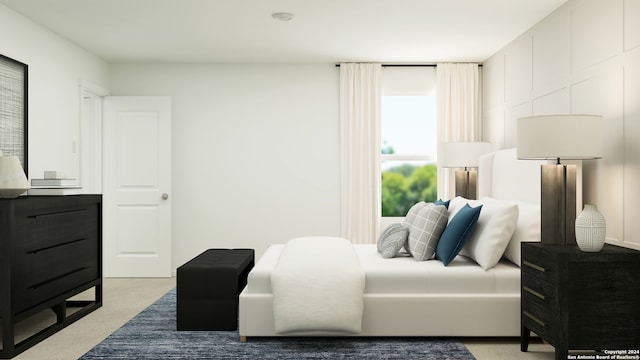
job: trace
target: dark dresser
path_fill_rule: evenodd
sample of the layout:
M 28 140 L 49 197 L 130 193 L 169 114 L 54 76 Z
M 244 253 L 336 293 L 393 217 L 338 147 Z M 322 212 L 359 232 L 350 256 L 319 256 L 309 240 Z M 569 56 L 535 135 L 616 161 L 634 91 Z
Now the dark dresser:
M 527 351 L 531 330 L 554 347 L 556 360 L 567 360 L 568 350 L 621 350 L 638 349 L 640 345 L 640 251 L 605 244 L 601 252 L 589 253 L 580 251 L 577 246 L 545 245 L 538 243 L 522 243 L 521 314 L 522 333 L 521 338 L 521 351 Z
M 26 196 L 13 199 L 0 199 L 0 318 L 2 329 L 2 347 L 0 351 L 0 358 L 11 358 L 84 316 L 102 306 L 102 195 L 70 195 L 66 196 Z M 15 324 L 42 312 L 54 312 L 53 324 L 45 324 L 33 334 L 15 336 Z M 81 300 L 71 299 L 76 295 L 84 292 Z

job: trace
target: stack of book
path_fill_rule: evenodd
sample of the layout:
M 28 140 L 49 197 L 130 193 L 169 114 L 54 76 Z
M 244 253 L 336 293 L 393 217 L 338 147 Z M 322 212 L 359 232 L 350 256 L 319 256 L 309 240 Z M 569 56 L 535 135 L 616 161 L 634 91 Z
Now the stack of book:
M 81 190 L 76 179 L 64 179 L 47 178 L 43 179 L 31 179 L 31 189 L 27 190 L 29 195 L 63 195 L 80 194 Z

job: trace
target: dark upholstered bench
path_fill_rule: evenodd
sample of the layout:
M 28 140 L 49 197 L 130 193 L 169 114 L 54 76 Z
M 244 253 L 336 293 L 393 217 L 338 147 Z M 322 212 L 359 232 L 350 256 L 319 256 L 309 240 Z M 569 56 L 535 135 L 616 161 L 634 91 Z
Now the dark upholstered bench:
M 238 311 L 239 295 L 247 283 L 247 276 L 254 265 L 255 257 L 253 249 L 209 249 L 181 266 L 177 270 L 177 330 L 236 330 L 238 325 Z

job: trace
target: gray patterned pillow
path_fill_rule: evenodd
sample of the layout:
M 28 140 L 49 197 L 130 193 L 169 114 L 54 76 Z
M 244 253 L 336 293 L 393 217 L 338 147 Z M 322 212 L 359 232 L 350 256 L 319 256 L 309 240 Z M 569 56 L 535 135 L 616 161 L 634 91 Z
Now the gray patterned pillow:
M 427 203 L 423 201 L 422 201 L 413 205 L 407 213 L 404 220 L 403 225 L 408 226 L 414 221 L 419 211 L 427 205 Z
M 420 201 L 412 206 L 407 213 L 404 220 L 403 225 L 409 228 L 410 228 L 410 225 L 414 222 L 417 215 L 420 211 L 423 208 L 428 204 L 424 201 Z M 407 253 L 410 253 L 409 245 L 408 242 L 405 245 L 405 249 Z
M 391 258 L 395 257 L 406 243 L 408 238 L 409 230 L 407 227 L 399 223 L 395 223 L 390 225 L 387 229 L 385 229 L 378 239 L 377 246 L 378 251 L 382 256 L 384 258 Z
M 408 243 L 409 251 L 414 258 L 419 261 L 428 260 L 432 258 L 436 250 L 438 241 L 444 230 L 447 225 L 448 217 L 448 209 L 443 205 L 436 205 L 432 203 L 428 203 L 417 213 L 412 223 L 409 224 L 409 230 Z

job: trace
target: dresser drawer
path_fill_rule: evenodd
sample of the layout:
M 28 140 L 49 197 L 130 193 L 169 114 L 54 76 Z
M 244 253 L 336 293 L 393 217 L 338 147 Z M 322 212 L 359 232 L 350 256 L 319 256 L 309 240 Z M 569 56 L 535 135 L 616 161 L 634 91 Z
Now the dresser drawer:
M 87 238 L 70 242 L 50 247 L 42 250 L 18 254 L 15 258 L 13 271 L 16 276 L 21 279 L 25 287 L 33 287 L 46 282 L 52 278 L 57 278 L 81 268 L 85 268 L 94 265 L 98 259 L 99 255 L 98 243 L 96 238 Z
M 77 206 L 73 207 L 38 209 L 16 214 L 15 227 L 16 238 L 21 239 L 15 243 L 15 251 L 20 252 L 35 252 L 62 244 L 80 240 L 91 237 L 95 238 L 99 230 L 98 225 L 98 210 L 96 206 L 89 207 L 85 206 Z
M 14 290 L 14 311 L 20 311 L 37 304 L 47 299 L 61 294 L 68 290 L 82 285 L 100 276 L 98 265 L 100 263 L 97 237 L 93 237 L 61 244 L 37 251 L 20 254 L 14 263 L 14 275 L 22 281 Z
M 76 288 L 89 282 L 97 279 L 97 268 L 94 266 L 87 268 L 77 268 L 74 272 L 66 274 L 59 278 L 50 278 L 47 282 L 26 288 L 15 288 L 13 295 L 13 312 L 17 314 L 24 310 L 40 304 L 52 298 L 63 294 L 68 291 L 72 291 Z

